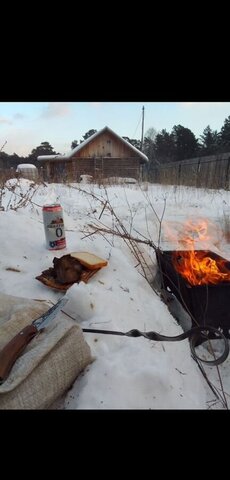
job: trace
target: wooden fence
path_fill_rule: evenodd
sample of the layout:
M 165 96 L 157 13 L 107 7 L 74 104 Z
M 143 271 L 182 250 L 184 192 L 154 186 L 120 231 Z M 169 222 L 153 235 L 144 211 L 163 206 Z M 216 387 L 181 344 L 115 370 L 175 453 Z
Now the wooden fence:
M 230 190 L 230 153 L 225 153 L 223 154 L 215 155 L 203 157 L 199 157 L 181 161 L 160 165 L 156 165 L 147 175 L 147 180 L 153 183 L 193 186 L 197 187 Z

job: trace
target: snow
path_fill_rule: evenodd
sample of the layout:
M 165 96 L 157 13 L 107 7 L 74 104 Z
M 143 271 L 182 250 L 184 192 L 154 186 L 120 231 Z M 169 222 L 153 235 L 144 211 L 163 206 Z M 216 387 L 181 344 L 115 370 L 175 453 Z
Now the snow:
M 93 179 L 94 178 L 90 175 L 86 174 L 84 175 L 80 175 L 79 182 L 80 180 L 81 184 L 85 184 L 92 183 Z
M 105 183 L 112 184 L 137 184 L 138 182 L 137 180 L 131 177 L 116 177 L 112 176 L 104 179 Z
M 58 155 L 41 155 L 37 157 L 37 160 L 41 161 L 46 160 L 52 160 L 57 159 L 62 160 L 62 159 L 66 160 L 70 158 L 69 154 L 68 156 L 64 154 L 65 155 L 56 154 Z
M 25 169 L 36 169 L 36 166 L 32 164 L 26 163 L 28 164 L 20 164 L 17 166 L 17 170 L 16 171 L 22 170 Z
M 195 223 L 201 218 L 209 219 L 209 247 L 225 258 L 230 259 L 230 249 L 223 233 L 223 224 L 229 212 L 230 193 L 225 191 L 205 190 L 181 187 L 144 184 L 140 185 L 121 185 L 104 187 L 91 184 L 82 185 L 42 184 L 38 185 L 26 179 L 10 179 L 3 191 L 0 213 L 0 239 L 1 243 L 0 258 L 0 292 L 27 298 L 47 299 L 56 302 L 64 293 L 46 287 L 34 278 L 44 270 L 52 266 L 52 259 L 75 251 L 88 251 L 108 260 L 108 266 L 102 269 L 86 283 L 74 284 L 67 292 L 68 301 L 64 308 L 83 328 L 114 330 L 125 332 L 135 328 L 144 331 L 155 331 L 165 335 L 178 335 L 184 332 L 160 298 L 141 274 L 140 266 L 123 240 L 119 236 L 94 234 L 89 236 L 88 225 L 100 221 L 104 227 L 114 227 L 114 218 L 107 207 L 102 212 L 106 199 L 110 203 L 116 215 L 134 237 L 149 238 L 157 245 L 159 233 L 159 221 L 165 208 L 160 246 L 165 250 L 177 245 L 182 226 L 189 217 Z M 188 341 L 174 342 L 155 342 L 142 337 L 137 338 L 85 332 L 84 336 L 91 349 L 94 360 L 76 380 L 58 408 L 69 409 L 193 409 L 224 408 L 211 391 L 191 355 Z M 46 249 L 42 212 L 43 204 L 60 202 L 63 208 L 67 247 L 58 251 L 50 251 Z M 219 367 L 227 400 L 230 393 L 230 363 L 229 358 Z M 157 270 L 154 249 L 146 245 L 140 245 L 150 267 L 150 273 L 154 276 Z M 221 389 L 216 367 L 205 367 L 206 373 L 215 386 Z M 173 233 L 169 240 L 168 229 Z M 21 203 L 26 194 L 27 202 Z

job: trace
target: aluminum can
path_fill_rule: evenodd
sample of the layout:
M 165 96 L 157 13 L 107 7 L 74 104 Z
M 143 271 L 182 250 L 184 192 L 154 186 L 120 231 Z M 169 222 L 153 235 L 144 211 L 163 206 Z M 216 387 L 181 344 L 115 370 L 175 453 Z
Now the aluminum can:
M 43 219 L 46 241 L 46 245 L 47 249 L 52 250 L 57 250 L 61 249 L 66 248 L 65 230 L 64 225 L 63 214 L 63 210 L 60 204 L 50 204 L 48 205 L 44 205 L 42 210 L 43 212 Z

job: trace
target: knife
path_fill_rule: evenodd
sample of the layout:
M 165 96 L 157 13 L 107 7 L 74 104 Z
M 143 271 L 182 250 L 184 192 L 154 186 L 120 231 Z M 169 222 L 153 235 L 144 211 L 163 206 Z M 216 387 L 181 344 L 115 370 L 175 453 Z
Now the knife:
M 6 379 L 12 367 L 17 359 L 29 343 L 39 332 L 42 329 L 53 319 L 68 300 L 68 297 L 64 297 L 61 299 L 45 313 L 36 319 L 30 324 L 25 327 L 7 343 L 0 353 L 0 384 L 2 384 Z

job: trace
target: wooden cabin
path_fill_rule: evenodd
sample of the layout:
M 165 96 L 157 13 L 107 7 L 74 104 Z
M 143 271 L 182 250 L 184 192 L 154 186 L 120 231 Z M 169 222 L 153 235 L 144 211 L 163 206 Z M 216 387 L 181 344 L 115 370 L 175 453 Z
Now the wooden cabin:
M 148 157 L 106 126 L 101 130 L 94 134 L 66 155 L 52 155 L 38 156 L 38 160 L 43 168 L 43 176 L 46 181 L 52 180 L 57 181 L 69 180 L 78 182 L 81 175 L 91 175 L 95 180 L 112 177 L 122 177 L 133 178 L 137 180 L 142 180 L 142 166 L 148 162 Z

